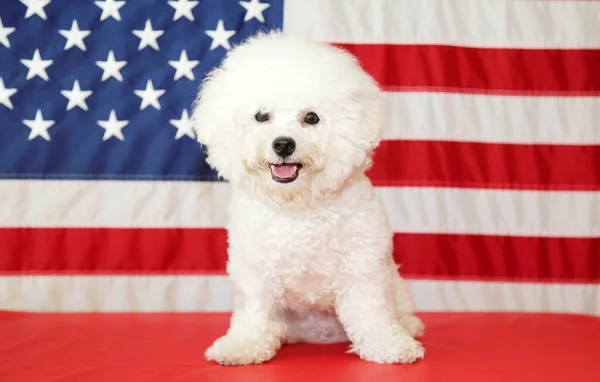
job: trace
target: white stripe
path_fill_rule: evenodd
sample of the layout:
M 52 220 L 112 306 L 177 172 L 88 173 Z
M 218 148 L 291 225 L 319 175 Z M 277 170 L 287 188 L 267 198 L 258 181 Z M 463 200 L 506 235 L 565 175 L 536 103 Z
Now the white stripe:
M 232 309 L 231 286 L 226 276 L 17 276 L 12 277 L 2 276 L 0 280 L 0 309 L 25 311 L 50 312 L 227 312 Z M 410 280 L 418 311 L 508 311 L 531 312 L 562 312 L 600 315 L 600 284 L 565 284 L 416 280 Z
M 411 280 L 411 286 L 419 311 L 490 311 L 505 312 L 509 311 L 524 312 L 533 312 L 576 313 L 596 315 L 600 315 L 600 284 L 519 283 L 515 282 L 461 281 Z
M 383 92 L 384 118 L 385 122 L 384 139 L 450 140 L 484 142 L 527 144 L 600 144 L 600 129 L 598 125 L 598 115 L 600 115 L 600 97 L 532 97 L 443 93 Z
M 13 180 L 1 180 L 0 185 L 0 227 L 22 226 L 29 227 L 208 227 L 221 227 L 225 226 L 226 208 L 229 198 L 229 185 L 222 182 L 107 181 Z
M 0 227 L 217 227 L 225 227 L 229 188 L 229 183 L 214 182 L 65 181 L 33 180 L 0 181 Z M 377 191 L 389 215 L 394 232 L 460 233 L 477 234 L 552 236 L 600 236 L 600 192 L 578 192 L 477 189 L 381 187 Z
M 598 28 L 600 17 L 600 3 L 595 1 L 470 0 L 286 0 L 284 8 L 284 30 L 288 33 L 318 41 L 348 43 L 429 44 L 442 44 L 481 47 L 550 48 L 600 48 L 600 34 Z
M 457 233 L 503 235 L 584 237 L 600 235 L 600 192 L 503 190 L 491 189 L 427 188 L 404 188 L 391 187 L 376 189 L 390 217 L 391 226 L 395 232 L 436 233 Z

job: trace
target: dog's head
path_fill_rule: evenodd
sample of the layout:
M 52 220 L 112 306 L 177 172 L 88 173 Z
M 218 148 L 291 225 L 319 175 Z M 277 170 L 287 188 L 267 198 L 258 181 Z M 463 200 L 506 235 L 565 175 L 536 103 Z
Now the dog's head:
M 258 196 L 279 204 L 309 205 L 327 198 L 338 191 L 356 172 L 363 172 L 370 166 L 372 153 L 380 140 L 381 125 L 378 87 L 375 81 L 363 71 L 354 57 L 345 51 L 330 45 L 296 39 L 274 32 L 255 36 L 229 52 L 219 67 L 207 75 L 195 100 L 192 119 L 198 141 L 206 147 L 208 163 L 234 185 Z

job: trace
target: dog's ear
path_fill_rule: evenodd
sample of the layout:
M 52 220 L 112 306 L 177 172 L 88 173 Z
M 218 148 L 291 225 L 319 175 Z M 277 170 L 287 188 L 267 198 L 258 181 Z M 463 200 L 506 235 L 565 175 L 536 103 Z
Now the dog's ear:
M 193 104 L 191 120 L 193 129 L 196 135 L 196 139 L 205 149 L 207 156 L 207 163 L 218 172 L 221 177 L 229 180 L 233 171 L 232 166 L 234 165 L 230 154 L 236 149 L 235 145 L 237 141 L 233 137 L 235 130 L 235 121 L 230 109 L 229 95 L 227 88 L 223 82 L 225 79 L 221 78 L 222 68 L 215 68 L 204 78 Z
M 347 70 L 347 78 L 352 78 L 352 82 L 348 90 L 349 101 L 343 106 L 347 109 L 345 113 L 349 118 L 349 131 L 344 132 L 351 135 L 359 147 L 370 157 L 381 141 L 382 128 L 383 124 L 382 119 L 382 104 L 381 89 L 378 83 L 363 67 L 357 57 L 346 50 L 338 47 L 333 47 L 340 55 L 345 56 L 347 64 L 340 68 L 340 70 Z
M 362 154 L 356 156 L 357 161 L 356 165 L 364 170 L 368 169 L 372 163 L 372 159 L 375 149 L 380 145 L 383 127 L 382 112 L 382 102 L 380 89 L 374 80 L 365 74 L 362 81 L 357 81 L 356 87 L 352 89 L 350 99 L 345 106 L 347 109 L 346 113 L 347 119 L 342 133 L 352 140 L 357 150 Z
M 382 112 L 382 104 L 381 93 L 376 85 L 371 85 L 369 89 L 358 92 L 357 96 L 360 100 L 362 108 L 360 113 L 363 126 L 361 137 L 366 151 L 371 152 L 380 144 L 383 127 Z
M 200 144 L 209 148 L 214 144 L 214 140 L 217 133 L 220 115 L 217 103 L 218 103 L 218 89 L 215 79 L 218 75 L 219 69 L 215 69 L 209 73 L 201 83 L 192 107 L 192 113 L 191 117 L 192 127 L 196 135 L 196 139 Z

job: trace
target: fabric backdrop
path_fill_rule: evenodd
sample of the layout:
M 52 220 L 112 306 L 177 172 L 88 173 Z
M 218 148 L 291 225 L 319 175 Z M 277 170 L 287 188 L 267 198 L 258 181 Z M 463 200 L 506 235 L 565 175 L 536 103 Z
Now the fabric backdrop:
M 224 273 L 226 258 L 225 212 L 230 188 L 211 171 L 189 125 L 190 106 L 202 76 L 233 46 L 259 30 L 280 28 L 291 34 L 343 46 L 356 55 L 384 89 L 385 132 L 369 174 L 389 214 L 394 231 L 395 257 L 410 280 L 420 311 L 543 311 L 600 314 L 600 1 L 465 0 L 361 0 L 135 1 L 1 0 L 0 17 L 0 309 L 39 311 L 227 311 L 231 309 L 230 285 Z

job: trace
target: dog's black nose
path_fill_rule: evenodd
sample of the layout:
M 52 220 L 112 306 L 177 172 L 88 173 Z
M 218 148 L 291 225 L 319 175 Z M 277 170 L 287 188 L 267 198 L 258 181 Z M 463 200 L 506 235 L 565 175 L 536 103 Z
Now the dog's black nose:
M 280 156 L 285 158 L 285 157 L 289 156 L 294 152 L 296 145 L 295 141 L 289 137 L 277 137 L 273 142 L 272 146 L 275 153 Z

